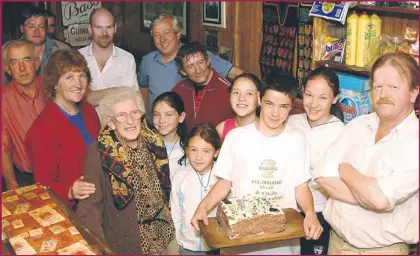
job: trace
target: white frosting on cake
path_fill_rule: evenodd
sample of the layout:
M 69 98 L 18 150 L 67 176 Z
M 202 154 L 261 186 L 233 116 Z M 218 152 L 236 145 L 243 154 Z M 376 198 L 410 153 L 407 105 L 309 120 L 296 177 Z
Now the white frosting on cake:
M 283 210 L 279 206 L 276 199 L 271 198 L 261 198 L 249 197 L 245 197 L 240 199 L 230 199 L 230 204 L 223 201 L 219 203 L 220 207 L 227 217 L 229 225 L 233 225 L 243 220 L 252 218 L 261 215 L 265 214 L 278 215 L 284 215 Z

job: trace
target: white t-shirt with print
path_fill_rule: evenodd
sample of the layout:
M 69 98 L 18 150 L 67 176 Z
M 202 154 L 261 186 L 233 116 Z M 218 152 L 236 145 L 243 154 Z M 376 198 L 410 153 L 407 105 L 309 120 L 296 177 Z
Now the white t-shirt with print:
M 237 128 L 231 131 L 226 137 L 214 169 L 215 175 L 226 180 L 232 181 L 233 196 L 240 197 L 249 195 L 266 196 L 275 196 L 280 198 L 279 203 L 282 208 L 292 208 L 298 210 L 295 192 L 296 187 L 308 181 L 311 177 L 309 173 L 309 155 L 305 140 L 302 133 L 288 126 L 287 125 L 280 135 L 273 137 L 266 137 L 258 131 L 254 123 L 249 125 Z M 227 254 L 299 254 L 300 246 L 298 238 L 290 240 L 222 249 L 222 253 Z
M 306 112 L 301 114 L 298 114 L 289 116 L 286 124 L 300 131 L 304 134 L 309 149 L 310 159 L 310 169 L 311 173 L 318 162 L 324 155 L 330 145 L 338 139 L 344 127 L 344 123 L 335 116 L 331 116 L 331 119 L 326 123 L 315 127 L 311 127 L 308 122 Z M 328 199 L 329 195 L 312 180 L 309 184 L 313 197 L 315 209 L 316 212 L 322 212 L 324 209 Z

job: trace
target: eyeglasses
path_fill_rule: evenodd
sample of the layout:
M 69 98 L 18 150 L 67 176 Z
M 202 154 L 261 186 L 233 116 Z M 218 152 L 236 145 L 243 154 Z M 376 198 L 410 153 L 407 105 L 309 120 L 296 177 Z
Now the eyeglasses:
M 130 116 L 133 120 L 137 120 L 141 118 L 142 114 L 143 113 L 139 110 L 133 110 L 128 113 L 126 112 L 121 112 L 116 115 L 117 116 L 109 116 L 112 117 L 116 120 L 121 123 L 123 123 L 127 121 L 128 115 L 130 115 Z
M 23 25 L 27 28 L 31 30 L 35 30 L 37 29 L 42 30 L 46 30 L 46 25 L 43 24 L 37 25 L 30 23 L 32 24 Z

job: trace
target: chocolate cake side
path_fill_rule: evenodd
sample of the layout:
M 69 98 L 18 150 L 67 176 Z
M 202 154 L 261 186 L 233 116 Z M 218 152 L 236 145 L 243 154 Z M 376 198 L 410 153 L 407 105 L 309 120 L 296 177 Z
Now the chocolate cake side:
M 233 202 L 225 200 L 218 205 L 216 217 L 220 227 L 225 234 L 230 239 L 238 239 L 244 237 L 249 237 L 267 234 L 273 234 L 283 232 L 286 228 L 286 219 L 284 213 L 281 208 L 274 204 L 273 201 L 263 198 L 244 198 L 235 200 Z

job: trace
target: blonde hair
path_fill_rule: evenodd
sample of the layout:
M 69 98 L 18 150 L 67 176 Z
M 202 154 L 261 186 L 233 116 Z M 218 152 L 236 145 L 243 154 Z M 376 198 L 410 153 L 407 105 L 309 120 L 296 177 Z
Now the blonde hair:
M 154 19 L 151 25 L 151 29 L 150 32 L 153 37 L 153 29 L 154 27 L 162 22 L 164 21 L 162 20 L 168 19 L 172 21 L 172 26 L 175 32 L 175 33 L 179 33 L 181 30 L 180 26 L 175 16 L 168 14 L 163 13 L 158 16 L 158 17 Z
M 395 68 L 400 74 L 402 79 L 406 81 L 410 89 L 416 89 L 418 86 L 418 65 L 414 58 L 407 54 L 403 53 L 389 53 L 384 55 L 377 59 L 373 66 L 371 70 L 371 83 L 373 83 L 374 74 L 377 69 L 385 65 L 389 65 Z
M 145 113 L 145 107 L 144 102 L 139 92 L 130 87 L 119 87 L 114 90 L 103 97 L 100 101 L 98 106 L 98 110 L 100 118 L 102 128 L 107 125 L 107 117 L 113 115 L 112 107 L 115 103 L 127 100 L 131 100 L 135 103 L 139 110 Z

